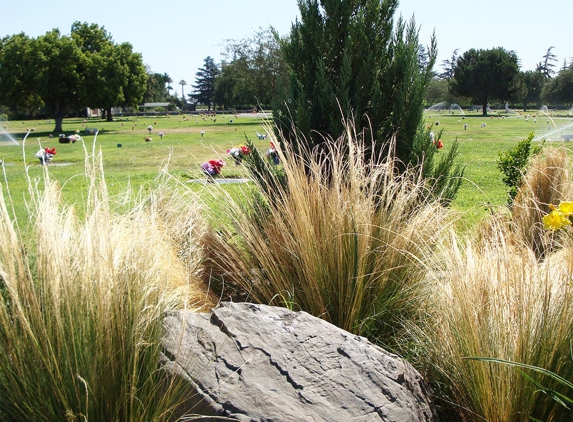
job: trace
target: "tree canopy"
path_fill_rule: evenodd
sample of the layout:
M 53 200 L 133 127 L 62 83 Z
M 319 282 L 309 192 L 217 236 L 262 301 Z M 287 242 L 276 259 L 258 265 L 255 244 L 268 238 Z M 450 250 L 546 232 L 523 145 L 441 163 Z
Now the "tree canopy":
M 555 103 L 569 105 L 573 105 L 573 63 L 570 66 L 559 71 L 557 75 L 546 82 L 543 88 L 541 96 L 545 101 Z
M 34 89 L 34 83 L 33 63 L 28 59 L 32 54 L 32 39 L 23 33 L 3 38 L 0 42 L 0 103 L 9 106 L 12 111 L 16 111 L 19 108 L 28 109 L 40 107 L 43 103 L 41 99 Z
M 82 107 L 102 108 L 110 110 L 107 117 L 111 119 L 111 107 L 133 105 L 139 103 L 145 93 L 147 78 L 141 55 L 132 51 L 132 47 L 128 42 L 117 46 L 105 29 L 95 24 L 75 22 L 72 27 L 70 36 L 61 35 L 60 31 L 56 29 L 36 38 L 29 38 L 24 33 L 4 38 L 0 46 L 0 101 L 12 108 L 28 107 L 32 104 L 45 106 L 48 112 L 55 120 L 55 132 L 62 132 L 62 121 L 69 111 Z
M 262 107 L 270 107 L 277 91 L 277 84 L 278 76 L 283 70 L 284 66 L 280 53 L 277 38 L 270 29 L 266 30 L 259 29 L 253 36 L 240 40 L 228 40 L 223 54 L 225 59 L 221 65 L 221 72 L 216 81 L 216 99 L 218 103 L 226 107 L 240 108 L 261 106 Z
M 132 47 L 130 43 L 115 44 L 111 37 L 104 28 L 94 24 L 75 22 L 72 26 L 71 36 L 75 41 L 83 55 L 84 69 L 82 73 L 83 80 L 82 89 L 82 95 L 83 103 L 92 108 L 105 109 L 108 121 L 112 120 L 111 108 L 118 106 L 135 106 L 141 102 L 146 89 L 147 77 L 141 55 L 132 51 Z
M 451 59 L 446 59 L 442 61 L 442 67 L 443 71 L 437 75 L 439 79 L 451 80 L 454 75 L 454 69 L 455 69 L 458 57 L 458 53 L 459 49 L 455 49 L 452 54 Z
M 470 49 L 457 59 L 451 86 L 451 91 L 457 95 L 470 97 L 482 105 L 483 115 L 487 115 L 488 102 L 494 100 L 506 101 L 515 97 L 520 92 L 521 84 L 518 56 L 513 52 L 499 47 L 488 50 L 482 50 Z
M 160 102 L 165 101 L 169 99 L 169 94 L 167 88 L 168 80 L 171 79 L 165 72 L 164 74 L 153 72 L 149 69 L 147 69 L 147 88 L 143 100 L 145 102 Z
M 524 111 L 530 103 L 531 104 L 536 105 L 539 109 L 540 105 L 542 89 L 545 82 L 545 77 L 542 72 L 538 71 L 539 70 L 533 71 L 529 70 L 524 72 L 522 76 L 525 88 L 524 94 L 521 99 L 523 105 Z

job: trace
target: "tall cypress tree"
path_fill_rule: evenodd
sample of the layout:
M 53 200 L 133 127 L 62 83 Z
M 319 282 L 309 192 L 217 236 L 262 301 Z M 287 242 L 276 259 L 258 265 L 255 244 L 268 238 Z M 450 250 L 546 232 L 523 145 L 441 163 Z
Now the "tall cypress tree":
M 282 82 L 282 89 L 273 108 L 276 127 L 287 139 L 297 142 L 297 133 L 303 135 L 313 148 L 320 148 L 330 137 L 337 138 L 343 131 L 343 119 L 352 120 L 357 130 L 376 140 L 375 146 L 370 152 L 374 158 L 389 152 L 404 165 L 425 161 L 425 176 L 432 176 L 432 160 L 435 150 L 423 125 L 424 96 L 432 77 L 432 69 L 436 59 L 436 42 L 433 36 L 429 46 L 421 50 L 414 18 L 407 23 L 400 18 L 393 24 L 398 0 L 299 0 L 300 19 L 293 24 L 289 36 L 280 42 L 288 70 L 288 80 Z M 450 174 L 451 164 L 445 172 Z M 395 139 L 395 143 L 387 143 L 391 139 Z

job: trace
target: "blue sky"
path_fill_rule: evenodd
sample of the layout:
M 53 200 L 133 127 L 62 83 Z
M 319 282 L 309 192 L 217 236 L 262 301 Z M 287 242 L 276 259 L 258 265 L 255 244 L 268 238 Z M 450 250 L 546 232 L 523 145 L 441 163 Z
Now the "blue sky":
M 0 36 L 10 35 L 21 32 L 33 37 L 41 35 L 53 28 L 59 28 L 62 33 L 68 34 L 73 21 L 95 23 L 105 27 L 117 43 L 130 42 L 153 72 L 169 74 L 174 81 L 174 88 L 180 92 L 179 80 L 184 79 L 190 85 L 194 83 L 196 70 L 202 66 L 205 57 L 210 56 L 220 61 L 225 40 L 232 39 L 239 40 L 253 35 L 257 29 L 272 26 L 281 34 L 287 34 L 298 13 L 297 0 L 118 0 L 114 2 L 87 1 L 71 3 L 67 0 L 12 0 L 4 3 L 0 10 L 1 17 Z M 511 1 L 480 0 L 475 2 L 447 0 L 401 0 L 397 15 L 410 19 L 413 15 L 420 30 L 420 42 L 427 45 L 434 30 L 438 41 L 438 71 L 442 60 L 448 59 L 457 47 L 461 53 L 471 48 L 487 48 L 502 47 L 517 52 L 524 70 L 533 69 L 550 46 L 554 46 L 553 52 L 558 58 L 557 66 L 561 68 L 564 58 L 570 62 L 573 55 L 573 0 L 554 0 L 547 3 L 529 0 Z

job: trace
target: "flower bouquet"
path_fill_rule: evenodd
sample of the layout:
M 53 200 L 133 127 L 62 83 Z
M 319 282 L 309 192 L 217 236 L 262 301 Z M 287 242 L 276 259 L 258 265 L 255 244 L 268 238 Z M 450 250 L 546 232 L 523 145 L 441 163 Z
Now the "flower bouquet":
M 232 156 L 235 161 L 235 165 L 240 165 L 244 156 L 248 155 L 251 151 L 250 148 L 242 144 L 240 145 L 232 148 L 228 150 L 227 151 L 228 154 Z
M 221 173 L 221 170 L 225 163 L 223 160 L 219 159 L 211 159 L 213 160 L 209 160 L 201 165 L 201 168 L 210 180 L 211 179 Z
M 56 149 L 55 147 L 51 148 L 45 147 L 47 148 L 41 149 L 35 154 L 35 157 L 39 159 L 41 165 L 48 164 L 50 163 L 52 159 L 56 154 Z
M 266 156 L 273 164 L 278 165 L 280 162 L 280 160 L 276 147 L 273 142 L 270 142 L 270 147 L 266 152 Z

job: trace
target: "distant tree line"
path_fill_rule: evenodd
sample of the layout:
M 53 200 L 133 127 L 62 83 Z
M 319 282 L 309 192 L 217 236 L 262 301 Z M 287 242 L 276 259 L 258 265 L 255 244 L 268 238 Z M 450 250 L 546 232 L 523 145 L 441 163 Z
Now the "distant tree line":
M 128 43 L 116 44 L 104 28 L 94 24 L 75 22 L 72 26 L 70 36 L 63 35 L 56 29 L 36 38 L 31 38 L 23 33 L 5 37 L 0 42 L 0 103 L 9 107 L 12 112 L 24 110 L 32 116 L 40 109 L 55 119 L 55 132 L 61 132 L 63 118 L 76 110 L 87 107 L 103 109 L 107 114 L 107 118 L 111 119 L 111 108 L 119 106 L 135 106 L 141 102 L 147 85 L 147 75 L 141 54 L 133 52 L 132 45 Z
M 569 63 L 565 60 L 561 69 L 555 71 L 557 58 L 552 51 L 554 47 L 549 47 L 534 70 L 520 71 L 519 60 L 515 52 L 499 48 L 484 50 L 471 49 L 459 56 L 457 48 L 450 58 L 442 61 L 442 72 L 435 74 L 426 94 L 426 103 L 431 105 L 442 101 L 461 104 L 479 104 L 482 108 L 483 114 L 487 114 L 487 104 L 496 102 L 518 104 L 525 110 L 529 107 L 539 108 L 544 104 L 569 107 L 573 105 L 573 57 Z
M 53 117 L 55 121 L 55 132 L 61 132 L 63 118 L 70 115 L 85 115 L 86 107 L 102 110 L 103 117 L 112 121 L 112 108 L 133 108 L 145 102 L 168 102 L 175 106 L 182 106 L 182 101 L 172 92 L 172 79 L 166 74 L 152 72 L 144 63 L 141 53 L 134 52 L 131 43 L 116 44 L 106 29 L 95 24 L 76 22 L 71 25 L 70 35 L 62 35 L 57 28 L 35 39 L 22 33 L 0 38 L 0 106 L 7 108 L 12 115 L 32 117 L 42 115 Z

